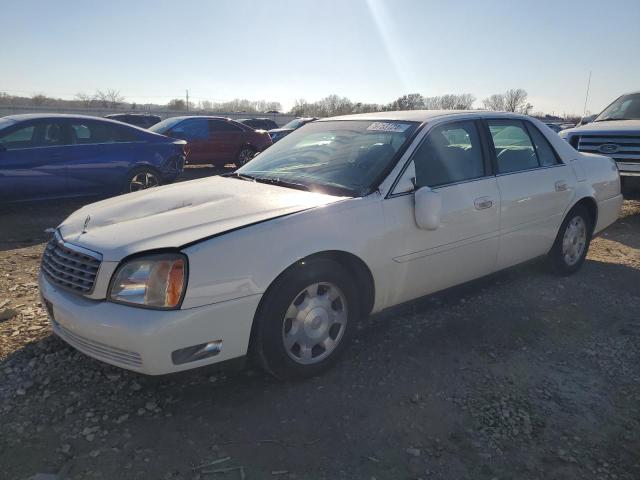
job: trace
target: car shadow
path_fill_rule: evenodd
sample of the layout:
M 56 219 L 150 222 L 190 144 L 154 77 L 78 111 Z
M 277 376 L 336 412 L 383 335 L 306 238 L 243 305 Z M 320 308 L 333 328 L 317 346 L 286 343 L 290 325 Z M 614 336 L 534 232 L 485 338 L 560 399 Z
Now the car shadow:
M 83 206 L 108 197 L 84 197 L 82 198 L 18 203 L 0 206 L 0 251 L 27 247 L 47 242 L 50 234 L 44 233 L 46 229 L 56 227 L 69 215 Z M 229 165 L 222 168 L 209 166 L 187 166 L 182 174 L 175 182 L 180 182 L 198 179 L 221 174 L 235 170 L 233 165 Z

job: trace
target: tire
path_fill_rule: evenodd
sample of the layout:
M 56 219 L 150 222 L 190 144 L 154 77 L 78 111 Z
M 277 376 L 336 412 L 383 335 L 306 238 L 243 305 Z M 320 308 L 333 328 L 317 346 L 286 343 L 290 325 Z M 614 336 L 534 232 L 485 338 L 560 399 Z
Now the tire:
M 256 149 L 252 147 L 248 146 L 243 146 L 240 151 L 234 163 L 238 169 L 250 161 L 256 153 Z
M 299 264 L 281 275 L 267 291 L 254 321 L 251 350 L 264 370 L 280 380 L 293 380 L 315 376 L 333 365 L 348 344 L 360 314 L 359 301 L 353 278 L 342 266 L 331 260 L 317 259 Z
M 150 167 L 137 167 L 127 174 L 127 180 L 123 189 L 123 193 L 130 193 L 162 185 L 162 179 L 159 173 L 154 169 Z
M 569 212 L 562 223 L 553 246 L 548 255 L 553 270 L 558 274 L 564 276 L 573 274 L 580 269 L 587 255 L 593 231 L 593 220 L 589 212 L 584 206 L 578 205 Z

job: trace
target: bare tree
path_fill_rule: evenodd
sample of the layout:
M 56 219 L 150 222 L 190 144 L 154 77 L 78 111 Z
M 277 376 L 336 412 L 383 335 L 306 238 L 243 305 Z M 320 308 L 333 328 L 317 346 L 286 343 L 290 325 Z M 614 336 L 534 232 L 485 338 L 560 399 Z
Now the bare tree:
M 31 97 L 31 101 L 33 105 L 40 106 L 44 105 L 49 102 L 50 98 L 42 94 L 36 94 Z
M 101 103 L 103 107 L 108 108 L 114 108 L 125 101 L 125 97 L 120 94 L 120 91 L 112 89 L 109 89 L 105 91 L 99 90 L 96 91 L 95 98 Z
M 75 95 L 76 100 L 80 101 L 85 108 L 89 108 L 94 100 L 94 97 L 90 95 L 83 92 L 80 92 Z
M 505 92 L 504 96 L 505 102 L 505 110 L 509 112 L 520 112 L 524 113 L 527 106 L 527 92 L 524 90 L 519 88 L 517 89 L 511 89 Z
M 186 104 L 184 99 L 173 99 L 169 101 L 167 105 L 167 109 L 172 110 L 177 110 L 181 111 L 186 109 Z
M 413 93 L 411 94 L 403 95 L 392 102 L 387 106 L 387 110 L 416 110 L 425 108 L 425 98 L 421 94 L 417 93 Z
M 505 111 L 505 99 L 503 94 L 494 94 L 489 97 L 485 98 L 483 101 L 484 108 L 488 110 L 499 111 Z
M 454 104 L 454 109 L 459 110 L 468 110 L 472 109 L 476 98 L 473 94 L 467 93 L 456 95 L 456 101 Z

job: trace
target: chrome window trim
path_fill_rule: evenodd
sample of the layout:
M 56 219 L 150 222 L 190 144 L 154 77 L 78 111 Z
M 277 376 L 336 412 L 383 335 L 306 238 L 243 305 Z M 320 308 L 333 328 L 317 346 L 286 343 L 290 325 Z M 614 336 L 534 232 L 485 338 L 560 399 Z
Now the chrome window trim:
M 482 180 L 490 179 L 496 177 L 493 175 L 485 175 L 485 176 L 473 178 L 441 185 L 433 187 L 428 187 L 432 190 L 437 190 L 448 187 L 469 183 Z M 394 193 L 390 194 L 387 198 L 393 198 L 413 194 L 415 193 L 416 189 L 405 192 Z
M 560 163 L 558 164 L 546 166 L 538 166 L 538 167 L 521 170 L 519 170 L 511 172 L 499 173 L 495 175 L 496 179 L 498 177 L 509 176 L 514 174 L 525 173 L 540 170 L 544 170 L 553 168 L 564 167 L 568 166 L 568 165 L 564 163 Z

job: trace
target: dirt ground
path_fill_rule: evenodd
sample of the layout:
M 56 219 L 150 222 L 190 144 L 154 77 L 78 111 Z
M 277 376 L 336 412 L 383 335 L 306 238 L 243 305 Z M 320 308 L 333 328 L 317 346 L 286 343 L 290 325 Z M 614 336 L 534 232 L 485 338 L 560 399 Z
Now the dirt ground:
M 53 336 L 39 299 L 36 282 L 39 260 L 45 241 L 44 228 L 54 226 L 81 203 L 62 202 L 0 209 L 0 478 L 23 480 L 41 472 L 62 479 L 616 479 L 640 480 L 640 190 L 629 190 L 620 221 L 593 241 L 588 259 L 580 273 L 564 279 L 551 274 L 542 262 L 534 262 L 391 310 L 362 321 L 356 339 L 336 367 L 320 377 L 297 383 L 280 383 L 254 369 L 225 374 L 210 368 L 164 377 L 146 377 L 99 363 L 72 349 Z M 202 176 L 212 172 L 191 169 L 187 175 Z

